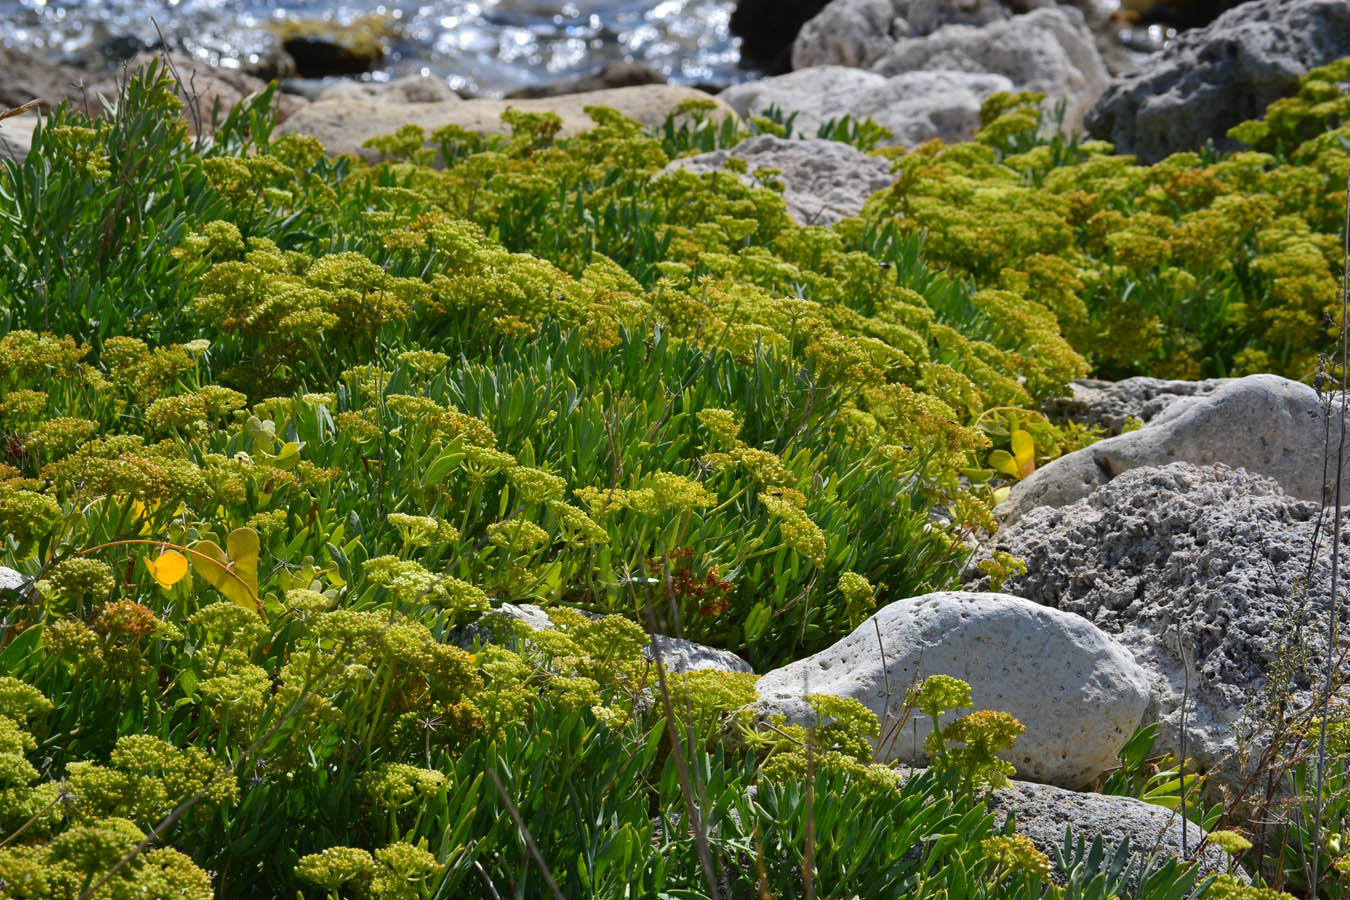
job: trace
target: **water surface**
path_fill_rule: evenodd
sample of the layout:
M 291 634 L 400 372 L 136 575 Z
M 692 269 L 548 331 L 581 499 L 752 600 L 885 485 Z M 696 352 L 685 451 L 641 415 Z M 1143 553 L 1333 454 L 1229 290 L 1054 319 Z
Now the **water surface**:
M 643 62 L 665 73 L 672 82 L 729 84 L 751 77 L 738 68 L 738 40 L 730 36 L 728 24 L 733 0 L 355 0 L 0 0 L 0 44 L 26 49 L 56 61 L 86 55 L 110 38 L 130 36 L 154 44 L 157 22 L 170 46 L 229 67 L 248 67 L 273 42 L 266 28 L 270 23 L 314 19 L 350 22 L 372 15 L 384 17 L 396 27 L 388 57 L 373 77 L 381 79 L 417 72 L 439 75 L 460 92 L 495 96 L 521 86 L 558 81 L 599 70 L 606 62 L 625 59 Z

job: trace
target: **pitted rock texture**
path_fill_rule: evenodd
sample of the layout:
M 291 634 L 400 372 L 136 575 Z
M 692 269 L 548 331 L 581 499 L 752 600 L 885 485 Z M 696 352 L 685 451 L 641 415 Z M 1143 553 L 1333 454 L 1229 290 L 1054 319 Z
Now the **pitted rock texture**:
M 757 184 L 752 173 L 758 168 L 773 168 L 782 171 L 779 176 L 785 187 L 782 195 L 789 215 L 800 224 L 830 225 L 843 218 L 859 214 L 865 201 L 874 193 L 888 187 L 894 182 L 889 163 L 884 159 L 867 155 L 842 142 L 817 139 L 803 141 L 760 135 L 741 142 L 730 151 L 720 150 L 674 160 L 657 176 L 685 170 L 699 174 L 722 169 L 729 156 L 746 161 L 748 173 L 737 176 L 746 184 Z
M 793 44 L 792 67 L 797 70 L 815 66 L 836 65 L 869 68 L 898 39 L 928 35 L 945 25 L 958 24 L 978 27 L 1011 18 L 1012 10 L 997 0 L 833 0 L 801 27 Z
M 1111 436 L 1120 434 L 1131 418 L 1147 424 L 1181 398 L 1208 396 L 1235 379 L 1219 378 L 1196 381 L 1158 379 L 1144 376 L 1138 376 L 1115 382 L 1086 379 L 1070 383 L 1071 397 L 1051 399 L 1042 404 L 1042 411 L 1053 418 L 1103 428 Z
M 889 604 L 835 645 L 760 677 L 758 715 L 782 714 L 791 722 L 811 726 L 816 716 L 803 698 L 816 693 L 855 698 L 876 713 L 883 726 L 876 759 L 918 764 L 924 760 L 922 745 L 932 726 L 927 717 L 917 713 L 897 732 L 897 718 L 907 687 L 931 675 L 946 674 L 969 682 L 975 708 L 1010 712 L 1027 730 L 1002 757 L 1016 766 L 1018 777 L 1073 788 L 1083 787 L 1116 762 L 1118 751 L 1139 723 L 1148 700 L 1147 675 L 1122 645 L 1082 617 L 1005 594 L 951 591 L 934 593 Z M 971 709 L 944 716 L 943 724 Z
M 1013 487 L 1008 499 L 994 511 L 1005 527 L 1038 506 L 1063 506 L 1078 500 L 1130 469 L 1182 461 L 1203 465 L 1221 463 L 1272 477 L 1293 498 L 1320 501 L 1327 488 L 1322 462 L 1327 436 L 1326 407 L 1313 387 L 1266 373 L 1235 379 L 1210 391 L 1171 402 L 1143 428 L 1104 440 L 1050 462 Z M 1345 487 L 1350 489 L 1350 470 L 1347 466 Z
M 999 533 L 983 554 L 1002 549 L 1026 560 L 1028 574 L 1005 581 L 1003 588 L 1045 606 L 1083 616 L 1125 645 L 1149 674 L 1153 699 L 1145 719 L 1161 722 L 1158 750 L 1176 752 L 1187 673 L 1177 635 L 1191 665 L 1186 726 L 1189 756 L 1209 768 L 1223 761 L 1230 772 L 1241 719 L 1250 704 L 1260 704 L 1272 663 L 1299 628 L 1313 656 L 1290 687 L 1296 692 L 1306 689 L 1318 666 L 1328 593 L 1330 532 L 1325 517 L 1321 550 L 1307 579 L 1313 536 L 1321 513 L 1321 505 L 1288 496 L 1273 480 L 1239 469 L 1176 463 L 1130 470 L 1070 506 L 1036 508 Z M 977 570 L 978 557 L 967 568 L 967 585 L 976 589 L 988 583 Z
M 1084 124 L 1093 137 L 1112 141 L 1118 152 L 1136 155 L 1142 162 L 1151 163 L 1175 152 L 1198 150 L 1211 138 L 1221 150 L 1241 146 L 1226 137 L 1227 130 L 1243 121 L 1262 117 L 1270 102 L 1293 93 L 1297 80 L 1311 69 L 1350 54 L 1350 4 L 1343 0 L 1253 0 L 1225 12 L 1207 27 L 1184 32 L 1135 71 L 1116 78 L 1089 111 Z
M 972 139 L 980 124 L 979 112 L 982 102 L 990 93 L 1013 90 L 1012 82 L 997 74 L 938 71 L 906 72 L 891 76 L 838 65 L 821 66 L 732 86 L 718 96 L 747 120 L 766 111 L 771 106 L 796 113 L 793 129 L 803 135 L 816 135 L 821 125 L 847 115 L 857 122 L 870 118 L 893 133 L 887 143 L 911 148 L 936 138 L 949 144 Z
M 17 571 L 0 565 L 0 596 L 9 593 L 17 593 L 25 590 L 30 582 L 27 578 Z
M 1066 102 L 1065 128 L 1080 128 L 1084 114 L 1108 84 L 1108 75 L 1094 39 L 1081 12 L 1071 7 L 1047 7 L 980 27 L 950 24 L 922 37 L 902 37 L 870 65 L 871 70 L 890 75 L 919 70 L 947 70 L 1004 75 L 1011 81 L 1016 91 L 1039 91 L 1047 95 L 1047 103 Z
M 1010 812 L 1015 816 L 1017 832 L 1028 836 L 1036 847 L 1054 859 L 1054 849 L 1063 846 L 1066 825 L 1089 844 L 1095 836 L 1102 836 L 1104 850 L 1109 858 L 1126 840 L 1134 854 L 1164 853 L 1179 858 L 1191 858 L 1206 835 L 1205 830 L 1190 822 L 1184 833 L 1179 815 L 1160 806 L 1128 797 L 1074 792 L 1046 785 L 1015 781 L 1007 788 L 992 792 L 988 808 L 995 816 L 996 828 L 1004 825 Z M 1207 845 L 1198 860 L 1201 877 L 1226 872 L 1228 868 L 1227 854 L 1215 845 Z M 1244 872 L 1237 876 L 1246 881 Z

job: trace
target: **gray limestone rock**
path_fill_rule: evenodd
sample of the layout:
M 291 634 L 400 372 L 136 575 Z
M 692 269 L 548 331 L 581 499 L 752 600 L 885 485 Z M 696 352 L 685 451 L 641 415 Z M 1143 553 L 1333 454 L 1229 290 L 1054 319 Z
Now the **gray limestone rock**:
M 1012 82 L 1001 75 L 950 71 L 915 71 L 889 76 L 841 65 L 826 65 L 736 85 L 718 95 L 747 120 L 774 105 L 785 112 L 795 112 L 794 130 L 812 136 L 824 123 L 847 115 L 857 122 L 870 117 L 893 134 L 888 143 L 911 148 L 934 138 L 951 143 L 972 139 L 980 125 L 979 112 L 982 101 L 991 93 L 1013 90 Z
M 1225 12 L 1206 27 L 1186 31 L 1136 70 L 1113 80 L 1085 117 L 1087 129 L 1095 137 L 1113 142 L 1118 152 L 1133 154 L 1148 164 L 1176 152 L 1198 149 L 1211 138 L 1220 149 L 1233 149 L 1239 145 L 1225 137 L 1228 129 L 1242 121 L 1261 117 L 1269 103 L 1293 92 L 1296 81 L 1309 70 L 1350 54 L 1350 4 L 1344 0 L 1253 0 Z
M 1127 470 L 1179 461 L 1201 464 L 1222 463 L 1274 478 L 1293 498 L 1321 501 L 1324 489 L 1323 454 L 1327 432 L 1322 401 L 1310 386 L 1265 373 L 1232 380 L 1213 389 L 1197 388 L 1193 395 L 1170 403 L 1142 429 L 1107 439 L 1054 460 L 1016 485 L 1007 500 L 994 511 L 1005 526 L 1038 506 L 1063 506 L 1078 500 Z
M 829 225 L 845 217 L 858 215 L 867 199 L 876 192 L 890 186 L 894 180 L 887 160 L 865 154 L 842 142 L 816 139 L 803 141 L 760 135 L 741 142 L 729 151 L 721 150 L 674 160 L 658 175 L 684 170 L 699 174 L 721 169 L 730 156 L 746 161 L 748 173 L 739 177 L 747 183 L 754 183 L 753 171 L 760 168 L 779 168 L 785 188 L 783 195 L 789 215 L 800 224 Z
M 833 0 L 802 26 L 793 44 L 792 65 L 796 70 L 825 65 L 838 65 L 868 68 L 899 39 L 927 35 L 947 24 L 981 26 L 1010 18 L 1011 10 L 998 0 Z
M 889 604 L 832 647 L 762 676 L 757 685 L 759 715 L 781 714 L 800 725 L 814 724 L 814 713 L 803 698 L 818 693 L 855 698 L 875 712 L 883 725 L 877 761 L 922 762 L 922 743 L 932 726 L 923 714 L 914 715 L 899 734 L 894 730 L 907 688 L 930 675 L 946 674 L 969 682 L 975 708 L 1009 712 L 1027 728 L 1004 758 L 1016 767 L 1019 777 L 1078 789 L 1116 763 L 1119 750 L 1138 724 L 1148 701 L 1147 675 L 1125 647 L 1079 615 L 1063 612 L 1007 594 L 955 592 L 934 593 Z
M 1066 825 L 1089 843 L 1099 835 L 1108 857 L 1126 842 L 1135 854 L 1165 854 L 1179 858 L 1192 858 L 1207 832 L 1190 822 L 1185 830 L 1185 847 L 1183 851 L 1183 830 L 1180 816 L 1160 806 L 1127 797 L 1074 792 L 1046 785 L 1015 781 L 1007 788 L 993 792 L 988 807 L 994 814 L 997 827 L 1003 827 L 1010 812 L 1015 816 L 1017 832 L 1028 836 L 1039 849 L 1054 859 L 1054 848 L 1063 846 Z M 1218 846 L 1207 845 L 1198 860 L 1201 876 L 1227 872 L 1228 857 Z
M 1053 418 L 1103 428 L 1110 437 L 1120 434 L 1131 418 L 1146 424 L 1163 412 L 1176 401 L 1183 398 L 1208 396 L 1235 379 L 1219 378 L 1197 381 L 1169 380 L 1138 376 L 1115 382 L 1085 379 L 1070 383 L 1071 397 L 1053 398 L 1042 404 L 1042 411 Z
M 1149 674 L 1153 698 L 1145 719 L 1160 722 L 1159 751 L 1178 751 L 1183 694 L 1190 679 L 1186 727 L 1189 756 L 1207 768 L 1222 764 L 1225 774 L 1238 771 L 1232 758 L 1242 732 L 1260 736 L 1261 730 L 1241 722 L 1249 707 L 1271 707 L 1274 701 L 1264 696 L 1275 659 L 1283 659 L 1293 666 L 1293 682 L 1272 687 L 1295 696 L 1309 688 L 1323 650 L 1329 575 L 1329 526 L 1319 504 L 1289 496 L 1272 480 L 1240 469 L 1182 463 L 1130 469 L 1070 506 L 1036 508 L 999 533 L 982 554 L 1002 549 L 1026 560 L 1027 574 L 1007 580 L 1002 588 L 1052 608 L 1081 615 L 1125 645 Z M 967 570 L 967 585 L 976 589 L 988 581 L 977 571 L 978 556 Z M 1311 655 L 1301 663 L 1291 649 L 1300 638 Z M 1311 548 L 1321 518 L 1321 549 L 1314 562 Z
M 1087 110 L 1108 83 L 1107 72 L 1082 13 L 1072 7 L 1039 8 L 1028 13 L 981 27 L 949 24 L 923 37 L 902 37 L 871 64 L 872 70 L 891 75 L 915 70 L 951 70 L 1004 75 L 1012 82 L 1014 89 L 1044 92 L 1050 104 L 1062 99 L 1066 102 L 1065 128 L 1079 128 Z

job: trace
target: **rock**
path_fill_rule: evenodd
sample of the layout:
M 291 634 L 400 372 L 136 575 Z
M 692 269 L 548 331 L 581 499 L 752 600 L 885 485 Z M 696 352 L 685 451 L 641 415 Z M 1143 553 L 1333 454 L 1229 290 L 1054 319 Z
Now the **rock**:
M 890 77 L 846 66 L 829 65 L 732 86 L 718 95 L 744 118 L 755 117 L 774 105 L 786 113 L 796 112 L 793 129 L 805 135 L 815 135 L 822 124 L 847 115 L 859 122 L 869 117 L 893 133 L 888 143 L 912 148 L 934 138 L 950 143 L 971 139 L 978 128 L 980 104 L 989 93 L 1012 90 L 1013 85 L 1005 76 L 944 71 L 907 72 Z
M 933 674 L 946 674 L 970 682 L 975 708 L 1011 712 L 1027 729 L 1004 758 L 1016 767 L 1019 777 L 1074 788 L 1085 786 L 1117 761 L 1118 751 L 1137 726 L 1148 701 L 1148 677 L 1123 646 L 1079 615 L 1063 613 L 1015 596 L 954 591 L 934 593 L 889 604 L 832 647 L 762 676 L 757 685 L 761 715 L 780 713 L 798 724 L 812 724 L 814 715 L 803 699 L 806 694 L 823 693 L 855 698 L 873 710 L 883 722 L 877 761 L 920 762 L 923 740 L 932 730 L 927 717 L 917 713 L 897 735 L 894 718 L 910 685 Z
M 668 672 L 677 673 L 704 670 L 713 670 L 738 673 L 753 673 L 753 669 L 748 662 L 732 652 L 706 646 L 685 639 L 660 635 L 653 635 L 651 646 L 644 652 L 648 659 L 654 659 L 654 653 L 659 654 L 662 662 Z
M 792 46 L 792 68 L 797 69 L 827 65 L 840 65 L 869 68 L 900 39 L 925 36 L 948 24 L 963 24 L 979 27 L 1010 18 L 1012 12 L 997 0 L 869 0 L 833 0 L 802 26 Z M 945 68 L 937 65 L 924 68 Z
M 30 580 L 15 570 L 0 565 L 0 596 L 7 594 L 20 592 L 26 589 L 30 583 Z
M 1206 28 L 1184 32 L 1136 71 L 1116 78 L 1091 108 L 1084 123 L 1092 136 L 1112 141 L 1118 152 L 1133 154 L 1148 164 L 1175 152 L 1197 150 L 1211 138 L 1222 151 L 1241 146 L 1226 137 L 1227 130 L 1242 121 L 1261 117 L 1270 102 L 1293 93 L 1297 80 L 1310 69 L 1350 55 L 1350 4 L 1342 0 L 1252 0 L 1226 12 Z
M 36 113 L 31 112 L 0 121 L 0 160 L 12 159 L 20 163 L 25 161 L 31 149 L 32 133 L 39 120 Z M 0 576 L 5 571 L 13 570 L 0 570 Z
M 916 70 L 951 70 L 1004 74 L 1017 89 L 1044 92 L 1050 104 L 1063 99 L 1067 105 L 1063 126 L 1070 129 L 1079 127 L 1087 110 L 1106 86 L 1109 78 L 1082 13 L 1072 7 L 1049 7 L 977 28 L 969 25 L 947 25 L 924 37 L 901 38 L 870 66 L 884 75 Z
M 1300 632 L 1310 651 L 1309 671 L 1323 649 L 1329 576 L 1328 531 L 1322 532 L 1323 550 L 1315 565 L 1308 567 L 1321 505 L 1288 496 L 1273 480 L 1241 469 L 1179 463 L 1128 470 L 1070 506 L 1032 509 L 1013 525 L 1000 531 L 986 553 L 1002 549 L 1026 560 L 1027 574 L 1005 581 L 1004 588 L 1037 603 L 1085 617 L 1125 645 L 1148 672 L 1153 698 L 1145 719 L 1161 723 L 1157 752 L 1178 752 L 1182 699 L 1188 676 L 1178 645 L 1177 631 L 1193 664 L 1186 719 L 1187 755 L 1207 768 L 1221 764 L 1232 774 L 1239 722 L 1248 707 L 1261 702 L 1269 673 L 1284 643 Z M 1296 667 L 1291 691 L 1306 691 L 1315 675 Z M 977 559 L 967 570 L 967 585 L 977 587 L 987 582 L 976 569 Z
M 594 127 L 594 122 L 583 112 L 586 105 L 609 106 L 651 128 L 659 128 L 683 101 L 694 99 L 705 101 L 711 98 L 699 90 L 671 85 L 646 85 L 534 100 L 452 100 L 430 103 L 399 103 L 371 100 L 324 100 L 311 104 L 276 130 L 278 135 L 293 132 L 315 135 L 324 145 L 330 155 L 353 153 L 372 161 L 379 159 L 378 152 L 360 147 L 370 137 L 394 133 L 402 125 L 417 124 L 430 133 L 450 123 L 484 134 L 506 134 L 511 129 L 500 119 L 502 112 L 511 107 L 528 112 L 556 112 L 563 120 L 560 136 L 569 136 Z M 730 107 L 719 103 L 712 116 L 736 115 Z
M 890 186 L 894 181 L 889 162 L 878 157 L 869 156 L 842 142 L 817 139 L 802 141 L 760 135 L 741 142 L 730 151 L 720 150 L 675 160 L 658 174 L 663 175 L 682 170 L 700 173 L 721 169 L 729 157 L 745 160 L 749 173 L 739 176 L 746 184 L 757 184 L 752 173 L 759 168 L 775 168 L 781 170 L 780 178 L 785 186 L 783 196 L 789 214 L 797 223 L 827 225 L 860 213 L 864 202 L 874 193 Z
M 410 75 L 387 82 L 363 82 L 343 80 L 329 86 L 319 94 L 317 99 L 325 101 L 376 101 L 398 103 L 452 102 L 459 99 L 459 95 L 454 92 L 443 79 L 433 76 Z
M 1054 460 L 1014 486 L 1007 501 L 997 507 L 994 513 L 1005 526 L 1037 506 L 1062 506 L 1074 502 L 1129 469 L 1183 461 L 1200 464 L 1222 463 L 1271 477 L 1296 499 L 1320 501 L 1323 495 L 1323 452 L 1325 437 L 1322 406 L 1317 393 L 1309 386 L 1273 375 L 1264 374 L 1235 379 L 1211 391 L 1171 403 L 1144 428 L 1107 439 Z M 1350 489 L 1350 470 L 1344 485 Z
M 1234 379 L 1218 378 L 1198 381 L 1168 380 L 1139 376 L 1116 382 L 1085 379 L 1070 383 L 1071 397 L 1053 398 L 1042 404 L 1042 411 L 1059 421 L 1070 420 L 1080 424 L 1103 428 L 1112 436 L 1120 434 L 1131 418 L 1147 424 L 1177 400 L 1185 397 L 1208 396 Z
M 550 97 L 621 87 L 651 84 L 666 84 L 667 80 L 664 74 L 642 63 L 620 61 L 607 64 L 599 72 L 562 82 L 524 87 L 507 94 L 507 99 L 524 99 Z
M 667 672 L 674 674 L 700 670 L 713 670 L 742 673 L 754 673 L 749 663 L 730 651 L 710 647 L 681 638 L 655 635 L 650 646 L 643 651 L 647 659 L 654 659 L 653 651 L 658 652 Z M 549 618 L 545 609 L 533 604 L 514 604 L 506 603 L 485 614 L 478 623 L 457 630 L 450 640 L 458 646 L 468 650 L 474 643 L 501 641 L 505 631 L 499 626 L 511 622 L 520 622 L 535 630 L 554 630 L 555 626 Z
M 43 99 L 53 109 L 63 100 L 70 100 L 83 110 L 83 101 L 80 85 L 90 80 L 90 74 L 77 69 L 50 64 L 37 57 L 12 48 L 0 46 L 0 109 L 16 108 L 33 99 Z
M 333 75 L 354 75 L 373 71 L 386 54 L 385 42 L 395 35 L 391 22 L 379 16 L 365 16 L 348 23 L 323 20 L 315 20 L 279 23 L 272 28 L 285 52 L 292 58 L 299 76 L 309 78 Z
M 1188 823 L 1183 847 L 1183 829 L 1179 815 L 1157 805 L 1127 797 L 1074 792 L 1047 785 L 1013 781 L 1010 787 L 993 792 L 987 805 L 994 815 L 997 829 L 1004 826 L 1010 813 L 1015 817 L 1016 831 L 1029 837 L 1037 848 L 1054 859 L 1054 849 L 1063 846 L 1066 825 L 1087 844 L 1100 835 L 1108 859 L 1126 841 L 1136 854 L 1164 853 L 1179 858 L 1189 858 L 1206 836 L 1206 832 L 1195 823 Z M 1198 860 L 1201 877 L 1228 871 L 1228 855 L 1215 845 L 1207 845 Z

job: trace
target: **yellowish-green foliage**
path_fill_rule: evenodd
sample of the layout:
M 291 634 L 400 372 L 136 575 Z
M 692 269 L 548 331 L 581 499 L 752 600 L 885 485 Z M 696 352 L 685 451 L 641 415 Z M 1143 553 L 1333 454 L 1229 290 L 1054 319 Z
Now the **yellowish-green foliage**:
M 928 743 L 934 770 L 911 783 L 871 759 L 880 724 L 860 702 L 813 696 L 814 728 L 754 722 L 754 676 L 697 671 L 660 678 L 648 656 L 648 626 L 740 652 L 762 671 L 838 640 L 883 603 L 950 585 L 966 556 L 968 531 L 991 528 L 1000 483 L 1096 438 L 1089 429 L 1052 424 L 1033 407 L 1088 371 L 1188 374 L 1306 366 L 1335 280 L 1330 185 L 1346 171 L 1333 71 L 1314 73 L 1242 154 L 1212 159 L 1184 154 L 1145 169 L 1099 145 L 1043 141 L 1029 96 L 992 98 L 976 143 L 890 152 L 899 180 L 859 217 L 826 229 L 792 222 L 776 171 L 656 174 L 711 130 L 649 132 L 610 109 L 591 109 L 596 128 L 564 141 L 555 115 L 508 113 L 509 137 L 409 128 L 371 142 L 387 162 L 328 159 L 312 137 L 271 138 L 263 99 L 230 118 L 210 142 L 187 139 L 168 85 L 137 78 L 117 112 L 97 124 L 57 111 L 22 167 L 0 168 L 0 225 L 0 562 L 29 580 L 5 600 L 0 651 L 0 894 L 42 900 L 79 896 L 180 806 L 185 810 L 101 887 L 94 897 L 320 896 L 499 896 L 540 892 L 518 813 L 571 895 L 652 896 L 687 890 L 701 872 L 685 791 L 705 791 L 719 857 L 743 859 L 762 846 L 774 890 L 797 890 L 803 823 L 820 821 L 816 863 L 846 891 L 897 897 L 922 880 L 938 895 L 1033 884 L 1047 869 L 1019 840 L 996 838 L 973 796 L 1013 774 L 999 758 L 1022 730 L 1005 712 L 976 711 L 940 727 Z M 963 681 L 931 678 L 912 700 L 933 719 L 972 700 Z M 544 604 L 555 628 L 536 632 L 483 615 L 506 602 Z M 1007 578 L 1020 561 L 998 557 L 988 574 Z M 847 133 L 864 146 L 879 136 L 866 122 Z

